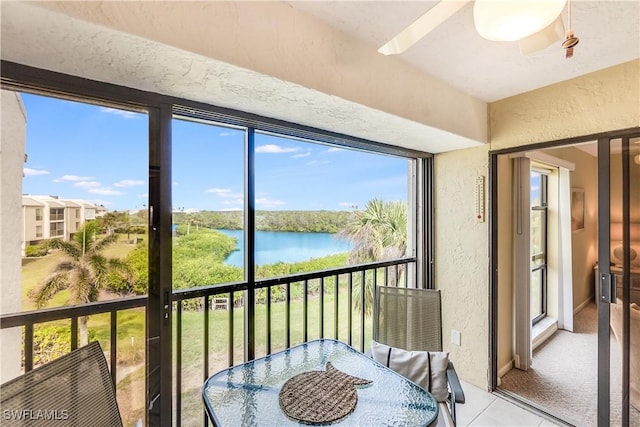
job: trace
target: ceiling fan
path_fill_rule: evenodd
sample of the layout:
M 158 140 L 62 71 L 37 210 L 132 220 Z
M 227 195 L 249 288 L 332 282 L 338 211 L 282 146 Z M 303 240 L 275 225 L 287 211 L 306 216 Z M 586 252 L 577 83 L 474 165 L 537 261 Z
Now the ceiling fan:
M 481 36 L 491 41 L 517 41 L 522 55 L 526 55 L 545 48 L 565 36 L 562 46 L 566 52 L 566 57 L 570 58 L 573 54 L 573 47 L 580 41 L 574 35 L 571 23 L 571 0 L 474 0 L 474 21 L 476 29 Z M 405 51 L 473 0 L 442 0 L 377 51 L 386 55 L 399 54 Z M 562 17 L 562 12 L 568 1 L 568 19 L 569 29 L 566 33 Z

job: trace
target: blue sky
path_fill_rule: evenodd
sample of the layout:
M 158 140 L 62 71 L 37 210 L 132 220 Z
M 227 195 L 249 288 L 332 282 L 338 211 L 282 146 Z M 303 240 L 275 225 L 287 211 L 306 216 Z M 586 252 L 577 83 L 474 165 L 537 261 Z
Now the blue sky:
M 102 107 L 24 94 L 23 99 L 27 113 L 27 136 L 26 149 L 28 160 L 24 167 L 23 193 L 83 199 L 102 204 L 111 210 L 140 209 L 148 203 L 148 123 L 146 115 Z M 407 200 L 407 160 L 343 149 L 265 134 L 256 134 L 256 205 L 258 209 L 275 210 L 347 210 L 362 206 L 374 197 L 390 200 Z M 242 130 L 180 120 L 173 120 L 172 172 L 174 209 L 223 210 L 243 209 L 243 182 L 244 134 Z

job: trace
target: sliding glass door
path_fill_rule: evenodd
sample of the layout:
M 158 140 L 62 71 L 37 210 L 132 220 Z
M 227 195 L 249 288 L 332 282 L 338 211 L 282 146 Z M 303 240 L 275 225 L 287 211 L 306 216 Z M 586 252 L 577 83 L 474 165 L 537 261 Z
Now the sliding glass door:
M 598 426 L 620 425 L 625 426 L 640 425 L 640 306 L 640 247 L 640 138 L 622 138 L 618 139 L 602 139 L 598 141 L 598 265 L 597 273 L 598 327 Z

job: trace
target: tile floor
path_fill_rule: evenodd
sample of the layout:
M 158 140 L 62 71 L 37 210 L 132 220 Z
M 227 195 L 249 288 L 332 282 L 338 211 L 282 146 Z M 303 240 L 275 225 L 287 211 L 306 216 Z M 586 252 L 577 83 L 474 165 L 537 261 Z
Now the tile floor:
M 457 426 L 516 427 L 558 426 L 558 424 L 552 422 L 513 403 L 499 395 L 490 393 L 462 380 L 461 380 L 466 399 L 466 403 L 461 405 L 456 405 L 457 419 Z

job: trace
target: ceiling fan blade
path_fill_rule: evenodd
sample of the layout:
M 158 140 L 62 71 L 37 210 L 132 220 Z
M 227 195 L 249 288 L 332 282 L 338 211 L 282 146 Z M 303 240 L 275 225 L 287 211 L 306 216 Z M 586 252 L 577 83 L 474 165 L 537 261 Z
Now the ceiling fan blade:
M 441 1 L 379 49 L 378 51 L 384 55 L 399 54 L 405 51 L 421 39 L 451 16 L 461 9 L 472 0 L 441 0 Z
M 559 15 L 554 22 L 540 31 L 518 41 L 521 55 L 527 55 L 543 49 L 560 40 L 565 36 L 565 30 L 562 15 Z

